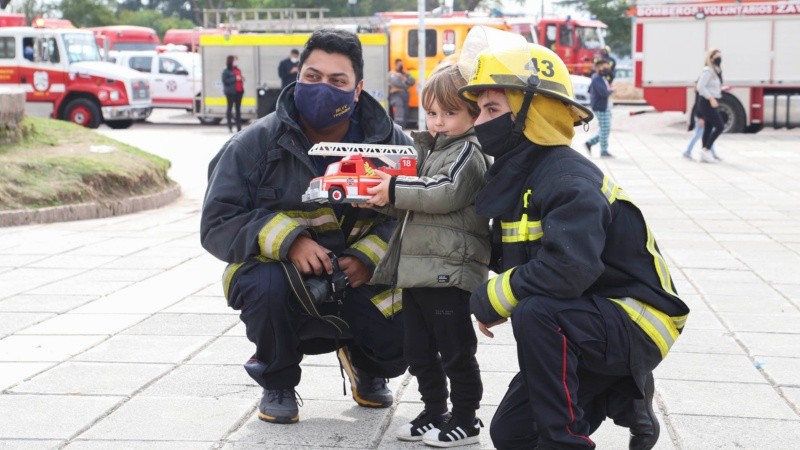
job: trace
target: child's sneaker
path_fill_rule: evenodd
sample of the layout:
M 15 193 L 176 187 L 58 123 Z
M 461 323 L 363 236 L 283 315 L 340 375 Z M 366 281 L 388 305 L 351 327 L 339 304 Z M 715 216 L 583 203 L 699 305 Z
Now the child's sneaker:
M 399 428 L 396 435 L 399 440 L 406 441 L 419 441 L 423 439 L 423 435 L 428 431 L 437 428 L 447 416 L 447 413 L 437 415 L 430 413 L 426 410 L 423 410 L 415 419 Z
M 425 433 L 423 437 L 423 441 L 426 445 L 438 447 L 454 447 L 478 443 L 479 439 L 480 428 L 484 426 L 480 419 L 475 418 L 471 426 L 461 426 L 456 419 L 452 415 L 448 415 L 442 422 L 440 426 Z

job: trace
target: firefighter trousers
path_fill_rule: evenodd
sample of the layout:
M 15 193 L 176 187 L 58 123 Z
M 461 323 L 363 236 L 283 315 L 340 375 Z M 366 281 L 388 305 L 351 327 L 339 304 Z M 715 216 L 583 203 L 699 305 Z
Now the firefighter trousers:
M 619 307 L 609 300 L 595 296 L 566 300 L 535 296 L 521 300 L 511 315 L 517 345 L 520 373 L 515 376 L 492 421 L 490 431 L 494 445 L 499 449 L 574 449 L 594 448 L 595 444 L 589 437 L 609 415 L 617 424 L 632 428 L 641 415 L 637 417 L 636 404 L 642 402 L 642 387 L 661 358 L 659 350 Z
M 330 324 L 302 312 L 290 289 L 287 278 L 280 264 L 274 263 L 253 263 L 241 267 L 231 283 L 229 295 L 231 307 L 240 310 L 240 318 L 245 324 L 247 338 L 256 345 L 256 351 L 246 366 L 249 375 L 264 388 L 273 389 L 293 388 L 299 384 L 301 376 L 300 362 L 305 354 L 318 354 L 331 352 L 342 346 L 347 346 L 354 366 L 375 377 L 390 378 L 398 376 L 405 372 L 407 365 L 403 356 L 403 327 L 402 312 L 389 318 L 383 316 L 361 289 L 348 288 L 341 306 L 336 301 L 318 305 L 321 315 L 337 314 L 350 325 L 350 333 L 341 337 Z

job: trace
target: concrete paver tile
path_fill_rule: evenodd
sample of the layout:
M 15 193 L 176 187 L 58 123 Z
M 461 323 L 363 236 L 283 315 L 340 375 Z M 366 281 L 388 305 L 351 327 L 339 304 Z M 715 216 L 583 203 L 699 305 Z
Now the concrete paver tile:
M 255 399 L 227 398 L 148 397 L 136 396 L 82 434 L 80 438 L 85 440 L 190 441 L 215 441 L 224 437 L 229 428 L 247 415 L 255 404 Z
M 228 307 L 224 299 L 220 297 L 212 296 L 193 295 L 163 310 L 166 313 L 187 313 L 210 314 L 216 314 L 233 315 L 238 317 L 238 312 Z
M 193 259 L 187 256 L 142 256 L 138 253 L 131 256 L 119 257 L 105 264 L 100 267 L 112 269 L 135 269 L 144 267 L 148 268 L 163 269 L 167 269 L 172 268 Z
M 5 336 L 29 327 L 34 324 L 44 321 L 50 317 L 54 316 L 54 313 L 42 312 L 0 312 L 0 337 Z
M 245 323 L 240 322 L 225 333 L 224 336 L 238 336 L 247 339 L 246 336 L 246 328 L 244 324 Z
M 242 366 L 208 366 L 192 366 L 184 365 L 177 368 L 151 385 L 141 393 L 141 397 L 156 397 L 225 398 L 238 398 L 256 401 L 260 398 L 262 390 L 254 380 L 248 376 Z
M 151 316 L 140 323 L 124 331 L 124 334 L 139 335 L 192 335 L 217 336 L 223 333 L 239 322 L 239 318 L 235 316 L 218 314 L 161 313 L 151 315 Z
M 103 336 L 53 336 L 31 335 L 13 335 L 0 340 L 0 361 L 17 362 L 56 362 L 65 360 L 92 347 L 107 338 Z
M 783 399 L 778 396 L 773 388 L 767 384 L 729 383 L 701 381 L 666 380 L 656 378 L 656 389 L 659 396 L 665 405 L 668 415 L 678 414 L 776 419 L 797 420 L 797 416 L 786 403 Z M 703 393 L 699 395 L 692 395 L 692 393 Z
M 491 346 L 479 346 L 476 357 L 481 368 L 491 368 L 495 371 L 499 371 L 515 373 L 519 371 L 519 367 L 517 355 L 516 346 L 512 345 L 493 345 Z
M 255 350 L 255 345 L 242 336 L 223 336 L 202 350 L 190 360 L 186 364 L 193 365 L 234 365 L 241 369 L 243 364 L 248 360 Z M 303 360 L 303 364 L 312 357 L 308 356 Z M 331 355 L 331 363 L 336 359 Z M 314 358 L 317 358 L 325 355 L 315 355 Z
M 0 416 L 3 421 L 3 425 L 0 429 L 0 439 L 67 439 L 105 414 L 123 399 L 122 397 L 98 396 L 20 395 L 6 395 L 0 396 Z
M 755 355 L 754 359 L 761 369 L 780 386 L 791 387 L 796 387 L 800 388 L 800 358 L 798 354 L 793 357 L 782 357 Z
M 733 382 L 764 384 L 768 381 L 762 376 L 751 360 L 742 354 L 736 355 L 671 352 L 668 356 L 656 369 L 654 373 L 655 377 L 660 379 Z
M 778 294 L 773 294 L 766 296 L 714 294 L 708 294 L 708 301 L 713 304 L 713 308 L 718 314 L 723 315 L 731 313 L 752 314 L 771 314 L 780 315 L 788 313 L 795 313 L 799 311 L 797 306 L 788 301 Z
M 88 283 L 94 283 L 100 281 L 130 281 L 137 282 L 158 274 L 162 271 L 158 269 L 118 269 L 94 268 L 75 277 L 77 280 Z
M 800 353 L 800 334 L 765 333 L 747 332 L 736 332 L 737 338 L 741 340 L 752 355 L 774 356 L 797 357 Z
M 45 335 L 113 335 L 145 319 L 148 316 L 141 314 L 88 314 L 66 313 L 54 317 L 18 332 L 18 334 Z
M 679 437 L 681 448 L 688 449 L 785 449 L 796 448 L 797 444 L 800 439 L 800 420 L 785 420 L 763 419 L 747 417 L 723 417 L 670 414 L 670 420 Z
M 793 404 L 796 410 L 800 410 L 800 387 L 784 387 L 780 389 L 782 390 L 786 396 L 787 400 Z
M 20 294 L 0 301 L 0 311 L 19 312 L 44 312 L 63 313 L 94 300 L 98 296 L 82 295 L 36 295 Z
M 791 305 L 787 304 L 787 312 L 777 312 L 769 314 L 759 313 L 719 312 L 719 314 L 732 331 L 741 332 L 759 332 L 796 334 L 800 334 L 800 313 Z
M 210 441 L 160 441 L 122 440 L 113 438 L 108 440 L 75 440 L 65 447 L 70 450 L 170 450 L 207 450 L 213 447 L 216 442 Z
M 689 328 L 708 330 L 725 330 L 724 325 L 719 320 L 713 312 L 701 310 L 695 311 L 694 310 L 689 313 L 688 319 L 686 323 L 686 327 Z
M 715 251 L 709 250 L 679 249 L 673 248 L 671 249 L 665 249 L 664 252 L 681 267 L 694 268 L 708 268 L 734 270 L 740 270 L 747 269 L 745 265 L 736 259 L 728 252 L 724 250 L 717 250 Z
M 33 289 L 27 290 L 26 293 L 36 295 L 57 295 L 63 292 L 67 292 L 74 295 L 84 295 L 103 296 L 111 294 L 133 284 L 131 281 L 97 281 L 89 283 L 80 280 L 70 279 L 66 279 Z
M 221 282 L 217 281 L 212 283 L 211 283 L 197 292 L 196 295 L 202 296 L 217 297 L 227 308 L 227 305 L 225 301 L 223 287 Z
M 27 440 L 5 439 L 0 439 L 0 450 L 42 450 L 44 449 L 53 450 L 57 449 L 67 441 L 61 440 L 53 440 L 37 439 Z
M 47 258 L 51 254 L 0 254 L 0 267 L 5 268 L 18 268 L 27 266 L 37 261 Z
M 109 255 L 85 255 L 81 256 L 68 254 L 58 254 L 46 258 L 40 259 L 34 262 L 27 264 L 27 267 L 42 268 L 68 268 L 89 269 L 97 267 L 109 262 L 117 258 L 117 256 Z
M 111 362 L 158 363 L 177 363 L 183 360 L 207 343 L 210 338 L 206 336 L 173 336 L 115 335 L 91 350 L 76 357 L 76 361 Z
M 15 393 L 44 394 L 129 396 L 154 379 L 174 366 L 166 364 L 141 364 L 65 362 L 11 389 Z
M 56 364 L 51 362 L 0 362 L 0 392 L 19 383 L 37 373 L 42 371 Z

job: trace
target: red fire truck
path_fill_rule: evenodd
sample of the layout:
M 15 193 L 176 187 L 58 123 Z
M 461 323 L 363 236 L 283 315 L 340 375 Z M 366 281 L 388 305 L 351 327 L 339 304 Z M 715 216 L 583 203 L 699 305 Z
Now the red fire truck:
M 163 44 L 184 45 L 190 52 L 199 52 L 200 43 L 200 35 L 223 35 L 226 31 L 220 28 L 195 28 L 193 29 L 170 29 L 166 31 L 164 35 Z
M 375 172 L 379 170 L 394 176 L 401 175 L 416 176 L 416 152 L 412 146 L 364 144 L 322 143 L 313 145 L 308 154 L 314 156 L 345 156 L 341 161 L 330 164 L 323 176 L 312 179 L 306 192 L 302 197 L 303 202 L 358 203 L 363 203 L 373 196 L 367 192 L 367 188 L 376 186 L 381 180 Z M 386 166 L 377 167 L 371 159 L 381 160 Z
M 0 13 L 0 27 L 22 26 L 26 26 L 26 20 L 24 14 L 12 13 Z
M 0 84 L 19 86 L 26 92 L 26 113 L 33 115 L 47 116 L 70 121 L 91 128 L 96 128 L 104 121 L 110 128 L 128 128 L 136 119 L 145 118 L 151 108 L 150 88 L 147 75 L 101 60 L 93 35 L 89 30 L 67 29 L 41 29 L 29 27 L 0 27 Z
M 725 132 L 759 131 L 764 125 L 778 128 L 800 126 L 800 58 L 796 45 L 800 38 L 800 1 L 740 1 L 694 2 L 663 4 L 641 4 L 632 10 L 635 85 L 642 88 L 645 100 L 658 111 L 691 111 L 695 97 L 694 86 L 702 68 L 707 50 L 714 47 L 723 53 L 723 84 L 730 87 L 720 101 L 720 111 L 725 121 Z
M 93 31 L 95 35 L 98 48 L 107 55 L 107 51 L 154 50 L 160 45 L 160 40 L 155 30 L 147 27 L 128 25 L 114 25 L 112 26 L 93 27 L 88 29 Z

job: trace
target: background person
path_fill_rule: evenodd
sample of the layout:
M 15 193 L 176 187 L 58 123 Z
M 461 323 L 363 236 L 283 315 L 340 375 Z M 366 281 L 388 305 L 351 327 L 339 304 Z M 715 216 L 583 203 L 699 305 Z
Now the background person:
M 390 72 L 389 83 L 389 102 L 393 112 L 394 122 L 403 128 L 405 128 L 407 124 L 410 97 L 409 88 L 414 85 L 415 80 L 411 75 L 404 71 L 403 62 L 401 59 L 395 59 L 395 70 Z
M 720 113 L 718 99 L 722 98 L 722 73 L 721 69 L 722 55 L 721 51 L 717 49 L 710 49 L 707 53 L 704 67 L 701 73 L 696 86 L 699 97 L 698 103 L 700 115 L 705 121 L 702 139 L 702 145 L 701 162 L 711 163 L 716 162 L 710 149 L 723 130 L 724 123 Z
M 489 430 L 497 449 L 538 449 L 596 448 L 590 436 L 607 416 L 631 430 L 630 449 L 651 449 L 659 437 L 659 425 L 652 407 L 654 389 L 652 371 L 668 352 L 683 327 L 689 310 L 677 295 L 667 267 L 641 213 L 626 193 L 597 167 L 568 146 L 574 135 L 574 126 L 592 119 L 591 111 L 575 102 L 566 65 L 550 50 L 531 43 L 529 52 L 512 59 L 504 52 L 485 51 L 477 56 L 468 86 L 459 91 L 464 98 L 477 102 L 481 112 L 474 127 L 484 153 L 496 158 L 476 199 L 476 213 L 493 221 L 493 231 L 502 243 L 501 258 L 490 267 L 499 275 L 474 290 L 470 302 L 481 331 L 492 338 L 491 328 L 511 318 L 520 367 L 498 408 Z M 535 59 L 553 70 L 540 70 L 535 84 L 527 61 Z M 517 65 L 505 65 L 502 61 L 517 61 Z
M 595 72 L 592 77 L 589 89 L 592 110 L 599 124 L 599 130 L 597 134 L 585 142 L 585 146 L 588 153 L 591 157 L 591 147 L 599 142 L 601 151 L 600 157 L 614 157 L 608 151 L 608 142 L 611 129 L 611 106 L 609 98 L 613 90 L 609 85 L 606 77 L 608 73 L 608 62 L 604 60 L 599 60 L 594 63 Z
M 239 311 L 249 340 L 255 344 L 255 352 L 244 366 L 247 372 L 263 389 L 257 417 L 272 423 L 293 423 L 299 421 L 298 402 L 295 390 L 301 379 L 300 363 L 304 355 L 336 352 L 343 369 L 350 379 L 352 396 L 359 406 L 381 408 L 392 406 L 394 397 L 385 380 L 403 374 L 407 369 L 402 347 L 403 334 L 402 303 L 393 301 L 392 292 L 385 286 L 365 285 L 384 253 L 395 222 L 374 211 L 350 206 L 304 203 L 300 200 L 312 178 L 323 175 L 331 159 L 307 155 L 312 143 L 331 142 L 411 145 L 411 141 L 391 120 L 383 107 L 363 89 L 363 52 L 358 36 L 345 30 L 318 29 L 311 34 L 300 55 L 298 82 L 281 91 L 276 110 L 232 137 L 209 164 L 209 181 L 202 209 L 200 234 L 203 247 L 220 260 L 229 263 L 223 276 L 225 296 L 230 307 Z M 347 324 L 349 331 L 338 333 L 329 320 L 301 313 L 281 262 L 295 267 L 306 277 L 323 277 L 334 272 L 329 252 L 334 254 L 349 283 L 342 302 L 326 301 L 316 306 L 322 316 L 335 316 Z
M 238 65 L 238 58 L 234 55 L 229 55 L 226 59 L 226 67 L 222 73 L 223 91 L 226 97 L 227 106 L 226 107 L 226 115 L 229 132 L 232 132 L 232 109 L 235 110 L 235 119 L 237 131 L 241 131 L 241 104 L 244 91 L 243 83 L 244 79 Z
M 372 281 L 393 284 L 402 289 L 405 333 L 404 352 L 411 374 L 416 376 L 424 408 L 417 417 L 397 431 L 396 438 L 406 441 L 420 441 L 435 446 L 460 446 L 478 442 L 482 422 L 475 417 L 482 395 L 482 384 L 476 356 L 477 342 L 469 308 L 470 291 L 487 279 L 490 253 L 488 220 L 477 216 L 474 209 L 475 195 L 482 186 L 487 165 L 472 128 L 478 107 L 461 100 L 456 91 L 466 83 L 455 64 L 436 71 L 427 81 L 422 93 L 428 131 L 414 134 L 420 173 L 417 177 L 405 176 L 393 177 L 378 171 L 383 180 L 377 187 L 367 189 L 374 197 L 366 204 L 378 206 L 392 205 L 403 219 L 403 226 L 398 226 L 390 242 L 387 255 L 378 266 Z M 448 379 L 450 384 L 449 398 L 454 406 L 448 415 Z
M 279 77 L 281 80 L 281 90 L 297 79 L 297 74 L 299 70 L 299 51 L 296 49 L 292 49 L 288 57 L 284 59 L 279 63 L 278 70 Z
M 692 152 L 695 145 L 702 137 L 704 130 L 704 124 L 705 122 L 703 118 L 699 116 L 698 103 L 699 96 L 695 91 L 695 101 L 690 116 L 690 122 L 688 127 L 688 131 L 695 130 L 686 149 L 682 155 L 685 158 L 692 160 Z M 718 161 L 723 161 L 716 153 L 714 144 L 711 146 L 711 153 L 713 158 Z

